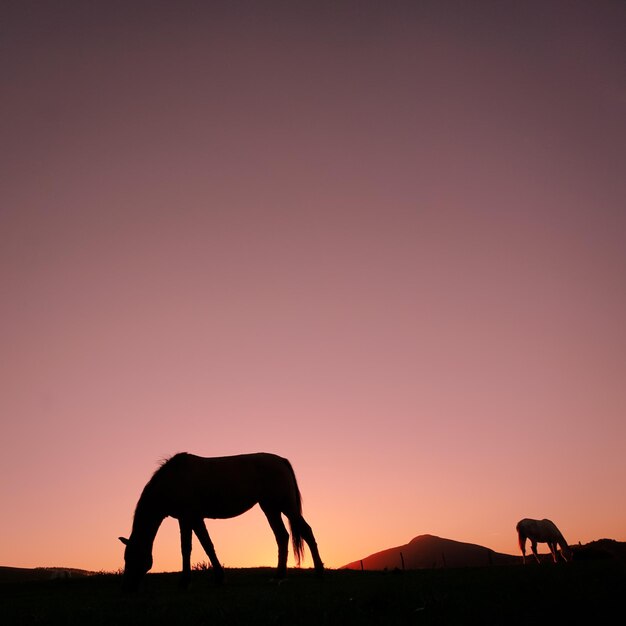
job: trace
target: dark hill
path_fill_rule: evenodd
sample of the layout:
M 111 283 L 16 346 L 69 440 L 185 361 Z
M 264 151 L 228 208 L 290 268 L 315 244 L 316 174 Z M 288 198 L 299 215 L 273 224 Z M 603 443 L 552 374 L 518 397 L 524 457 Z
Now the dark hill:
M 408 544 L 381 551 L 346 565 L 341 569 L 362 569 L 369 570 L 400 569 L 417 569 L 447 567 L 458 567 L 513 564 L 519 562 L 519 557 L 500 553 L 479 545 L 461 542 L 429 535 L 421 535 L 411 540 Z
M 619 559 L 626 562 L 626 542 L 620 542 L 610 539 L 599 539 L 583 545 L 571 545 L 573 552 L 575 561 L 609 559 Z
M 343 566 L 341 569 L 387 570 L 402 569 L 428 569 L 446 567 L 472 567 L 488 565 L 503 565 L 521 563 L 521 556 L 498 553 L 483 546 L 446 539 L 427 534 L 416 537 L 407 544 L 378 552 Z M 586 544 L 571 545 L 574 561 L 615 559 L 626 562 L 626 542 L 621 542 L 611 539 L 599 539 Z M 552 559 L 549 553 L 544 553 L 541 549 L 546 544 L 539 544 L 541 562 L 548 562 Z M 534 561 L 529 549 L 527 555 L 527 562 L 533 565 Z

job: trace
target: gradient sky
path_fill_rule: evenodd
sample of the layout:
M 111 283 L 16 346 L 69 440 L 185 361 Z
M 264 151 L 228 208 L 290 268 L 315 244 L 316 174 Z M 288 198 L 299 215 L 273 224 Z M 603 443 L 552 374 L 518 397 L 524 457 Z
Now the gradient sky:
M 292 460 L 324 561 L 333 568 L 427 532 L 516 554 L 515 523 L 524 516 L 553 518 L 571 543 L 608 537 L 626 541 L 626 174 L 626 4 L 620 1 L 218 2 L 4 0 L 0 5 L 0 286 L 0 495 L 0 564 L 26 567 L 58 565 L 114 571 L 124 563 L 117 535 L 129 534 L 135 502 L 159 460 L 181 450 L 211 456 L 265 450 Z M 207 522 L 221 560 L 227 566 L 275 565 L 276 546 L 259 508 L 236 520 Z M 180 568 L 176 522 L 167 519 L 155 543 L 155 571 Z M 192 562 L 206 560 L 196 542 Z

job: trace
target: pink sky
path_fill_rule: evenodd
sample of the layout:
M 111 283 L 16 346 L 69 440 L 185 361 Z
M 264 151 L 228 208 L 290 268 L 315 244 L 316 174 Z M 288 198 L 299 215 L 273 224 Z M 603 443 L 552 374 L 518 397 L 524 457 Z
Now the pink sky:
M 0 564 L 27 567 L 53 564 L 114 571 L 124 563 L 117 535 L 128 534 L 137 497 L 161 458 L 183 450 L 206 456 L 262 451 L 278 452 L 292 460 L 324 561 L 333 568 L 427 532 L 516 554 L 515 524 L 521 517 L 551 517 L 571 543 L 607 537 L 626 541 L 626 324 L 626 43 L 626 5 L 618 2 L 229 2 L 23 2 L 0 8 L 2 167 L 0 171 L 0 453 Z M 228 566 L 274 565 L 276 546 L 263 514 L 257 509 L 236 520 L 207 522 L 220 559 Z M 180 561 L 176 523 L 167 519 L 155 545 L 155 570 L 177 569 Z M 192 561 L 206 559 L 196 543 Z

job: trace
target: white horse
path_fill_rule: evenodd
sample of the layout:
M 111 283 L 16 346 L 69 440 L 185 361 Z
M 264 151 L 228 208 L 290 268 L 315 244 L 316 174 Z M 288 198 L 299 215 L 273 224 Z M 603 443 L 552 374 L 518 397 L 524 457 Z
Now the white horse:
M 537 561 L 540 562 L 537 552 L 537 543 L 547 543 L 550 549 L 554 562 L 557 563 L 557 545 L 560 549 L 560 553 L 565 561 L 571 560 L 572 552 L 562 534 L 555 524 L 549 519 L 536 520 L 534 519 L 521 519 L 516 526 L 518 534 L 519 546 L 522 553 L 524 563 L 526 563 L 526 540 L 530 538 L 532 551 Z

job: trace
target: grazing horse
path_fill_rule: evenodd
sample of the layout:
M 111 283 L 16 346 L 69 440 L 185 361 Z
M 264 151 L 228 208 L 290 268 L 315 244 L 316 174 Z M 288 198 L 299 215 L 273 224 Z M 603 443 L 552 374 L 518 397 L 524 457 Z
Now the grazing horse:
M 566 562 L 571 558 L 572 552 L 562 534 L 554 523 L 548 519 L 539 520 L 529 519 L 521 519 L 516 526 L 518 534 L 519 547 L 522 553 L 524 563 L 526 563 L 526 539 L 530 539 L 532 551 L 537 561 L 540 562 L 537 552 L 537 543 L 547 543 L 550 549 L 554 562 L 557 563 L 557 545 L 561 550 L 561 555 Z
M 123 586 L 127 590 L 136 590 L 142 577 L 152 568 L 152 551 L 154 539 L 164 518 L 170 516 L 178 520 L 180 528 L 182 561 L 181 586 L 187 586 L 190 580 L 190 563 L 192 532 L 196 534 L 212 565 L 217 583 L 222 582 L 224 574 L 205 525 L 204 518 L 223 519 L 239 516 L 258 503 L 265 514 L 275 536 L 278 547 L 277 577 L 282 578 L 286 575 L 289 537 L 281 516 L 285 515 L 289 520 L 295 557 L 299 564 L 303 554 L 303 540 L 307 543 L 312 555 L 316 572 L 320 575 L 324 569 L 312 530 L 302 516 L 301 497 L 294 472 L 288 460 L 269 453 L 261 453 L 211 458 L 206 458 L 180 452 L 164 462 L 145 486 L 137 504 L 130 538 L 118 538 L 125 544 Z

